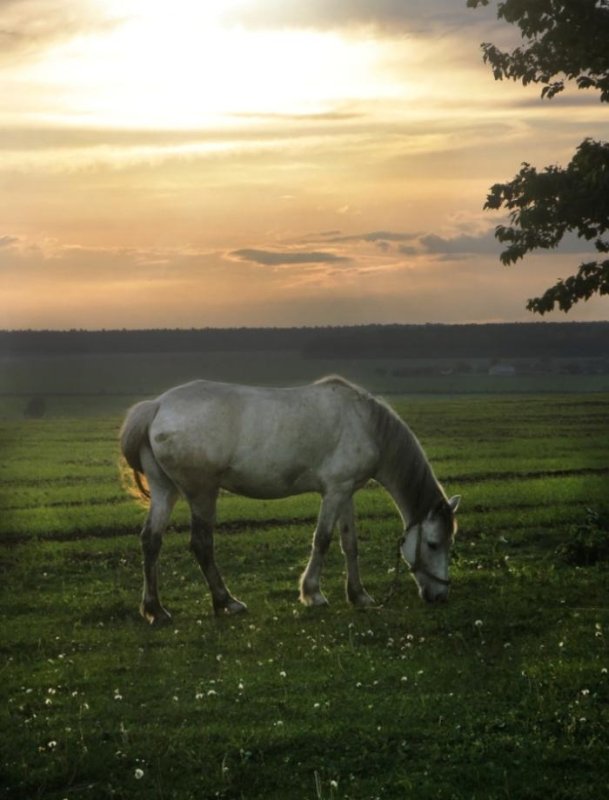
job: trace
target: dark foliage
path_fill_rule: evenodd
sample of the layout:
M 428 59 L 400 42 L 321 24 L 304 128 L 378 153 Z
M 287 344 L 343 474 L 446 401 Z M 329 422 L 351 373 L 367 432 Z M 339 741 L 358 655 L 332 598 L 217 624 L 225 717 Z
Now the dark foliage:
M 550 98 L 564 90 L 566 80 L 574 80 L 579 89 L 595 89 L 599 91 L 601 101 L 609 102 L 609 0 L 500 0 L 497 9 L 497 17 L 519 27 L 526 45 L 507 53 L 488 42 L 482 45 L 485 61 L 490 64 L 497 81 L 505 78 L 522 81 L 524 85 L 537 82 L 543 85 L 542 96 Z M 468 7 L 488 6 L 491 0 L 467 0 Z
M 592 509 L 587 509 L 586 517 L 583 522 L 573 527 L 568 539 L 558 547 L 557 553 L 563 561 L 574 566 L 590 566 L 600 562 L 609 562 L 609 511 L 599 511 Z
M 609 143 L 584 140 L 566 169 L 547 167 L 542 173 L 525 163 L 516 177 L 508 184 L 497 184 L 492 187 L 485 206 L 490 209 L 504 208 L 510 211 L 511 226 L 497 226 L 496 237 L 502 243 L 508 245 L 500 257 L 504 265 L 513 263 L 532 250 L 556 248 L 566 233 L 573 232 L 581 239 L 592 241 L 597 252 L 609 253 L 609 240 L 603 237 L 609 229 Z M 566 313 L 578 300 L 586 300 L 596 293 L 603 295 L 609 294 L 609 259 L 581 264 L 577 273 L 547 290 L 542 297 L 529 300 L 528 309 L 544 314 L 557 306 Z
M 501 256 L 503 264 L 511 264 L 532 250 L 558 247 L 566 233 L 573 233 L 582 240 L 593 243 L 597 253 L 609 253 L 609 240 L 603 237 L 609 229 L 609 143 L 587 139 L 581 143 L 566 169 L 551 165 L 540 172 L 526 162 L 513 181 L 491 187 L 485 207 L 492 210 L 507 209 L 510 213 L 511 226 L 497 226 L 496 238 L 508 246 Z M 498 3 L 497 12 L 499 18 L 519 27 L 525 44 L 507 53 L 488 43 L 482 44 L 484 59 L 490 65 L 497 80 L 504 78 L 542 84 L 542 97 L 551 98 L 564 90 L 567 81 L 574 81 L 578 88 L 598 90 L 600 102 L 609 102 L 609 0 L 506 0 Z M 609 293 L 609 259 L 584 262 L 575 274 L 559 281 L 540 297 L 529 300 L 527 308 L 542 315 L 557 307 L 566 312 L 578 301 L 589 299 L 593 294 L 605 295 Z M 490 0 L 468 0 L 467 6 L 489 5 Z

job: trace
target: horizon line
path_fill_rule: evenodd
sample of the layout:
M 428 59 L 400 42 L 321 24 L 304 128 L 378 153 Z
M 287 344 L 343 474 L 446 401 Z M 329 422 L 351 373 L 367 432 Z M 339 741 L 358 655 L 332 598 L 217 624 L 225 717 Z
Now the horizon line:
M 557 326 L 580 325 L 584 326 L 597 325 L 609 325 L 609 320 L 545 320 L 537 319 L 528 321 L 497 321 L 499 320 L 456 322 L 419 322 L 415 323 L 395 322 L 377 322 L 342 324 L 292 325 L 278 325 L 260 326 L 252 325 L 234 326 L 173 327 L 103 328 L 0 328 L 0 335 L 7 334 L 72 334 L 89 333 L 93 334 L 120 333 L 128 334 L 145 332 L 176 333 L 243 331 L 249 331 L 340 330 L 372 328 L 476 327 L 491 326 L 517 326 L 526 325 Z

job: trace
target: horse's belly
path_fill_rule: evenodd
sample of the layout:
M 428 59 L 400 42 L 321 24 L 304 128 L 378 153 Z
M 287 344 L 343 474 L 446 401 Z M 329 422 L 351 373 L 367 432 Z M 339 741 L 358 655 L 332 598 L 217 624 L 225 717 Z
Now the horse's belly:
M 286 472 L 270 468 L 266 471 L 247 472 L 242 470 L 229 469 L 221 476 L 220 487 L 233 493 L 257 499 L 274 499 L 291 496 L 308 492 L 319 492 L 322 488 L 321 481 L 312 469 L 302 468 Z

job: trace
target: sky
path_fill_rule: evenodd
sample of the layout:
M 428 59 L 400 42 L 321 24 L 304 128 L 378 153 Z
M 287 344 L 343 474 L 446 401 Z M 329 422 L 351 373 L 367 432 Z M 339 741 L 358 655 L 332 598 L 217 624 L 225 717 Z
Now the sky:
M 504 218 L 482 208 L 490 185 L 513 178 L 521 163 L 565 165 L 583 137 L 606 138 L 607 110 L 594 94 L 571 89 L 550 101 L 539 99 L 540 88 L 496 81 L 481 56 L 480 44 L 517 45 L 517 30 L 496 19 L 496 2 L 485 9 L 467 9 L 465 0 L 15 0 L 0 0 L 0 328 L 23 329 L 274 326 L 537 320 L 526 309 L 526 300 L 574 271 L 591 253 L 576 240 L 558 251 L 533 255 L 511 267 L 501 266 L 493 230 Z M 609 299 L 597 297 L 565 314 L 546 315 L 549 320 L 609 319 Z

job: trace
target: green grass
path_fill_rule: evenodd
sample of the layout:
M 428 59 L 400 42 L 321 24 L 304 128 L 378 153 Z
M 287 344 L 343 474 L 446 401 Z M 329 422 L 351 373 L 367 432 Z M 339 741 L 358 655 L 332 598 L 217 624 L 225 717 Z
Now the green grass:
M 161 555 L 161 594 L 174 616 L 172 626 L 153 631 L 139 618 L 140 558 L 137 534 L 145 511 L 125 495 L 118 481 L 116 439 L 119 417 L 65 418 L 6 423 L 2 429 L 0 540 L 2 661 L 0 797 L 7 800 L 80 798 L 274 800 L 364 800 L 413 797 L 443 800 L 511 798 L 598 798 L 609 781 L 609 655 L 608 564 L 571 567 L 556 551 L 587 517 L 587 506 L 606 508 L 609 479 L 609 395 L 403 399 L 395 404 L 419 436 L 448 492 L 464 495 L 452 568 L 453 587 L 450 602 L 439 609 L 423 605 L 405 571 L 385 608 L 356 613 L 344 600 L 342 557 L 335 541 L 325 568 L 324 587 L 332 606 L 308 610 L 297 603 L 297 580 L 306 560 L 318 500 L 312 496 L 260 503 L 224 494 L 219 507 L 218 559 L 231 589 L 250 606 L 248 616 L 215 619 L 204 582 L 187 548 L 187 509 L 180 504 Z M 362 570 L 369 591 L 380 600 L 391 587 L 399 521 L 384 491 L 372 485 L 357 496 Z

